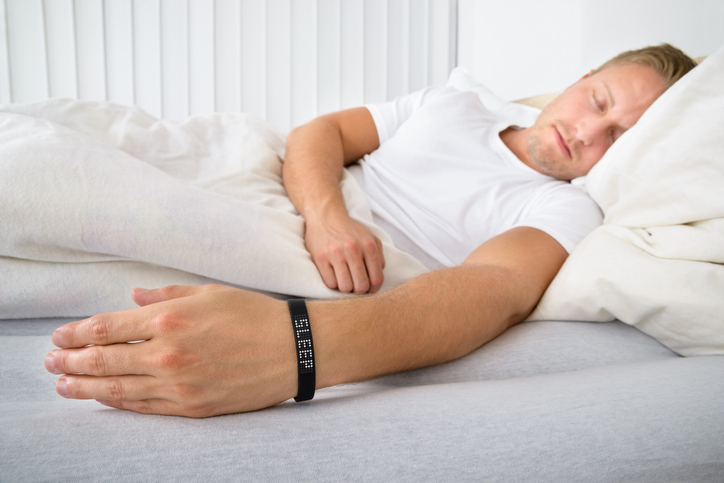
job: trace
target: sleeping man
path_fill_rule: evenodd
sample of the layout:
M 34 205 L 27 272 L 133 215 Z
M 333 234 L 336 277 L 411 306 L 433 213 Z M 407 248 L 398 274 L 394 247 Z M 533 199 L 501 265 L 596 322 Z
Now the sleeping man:
M 199 417 L 261 409 L 295 397 L 299 400 L 311 399 L 316 389 L 446 362 L 469 353 L 528 316 L 576 244 L 602 221 L 600 211 L 583 192 L 565 181 L 587 174 L 619 136 L 632 127 L 655 99 L 695 65 L 680 50 L 664 45 L 621 54 L 573 84 L 544 109 L 533 126 L 522 128 L 508 118 L 486 109 L 475 94 L 447 87 L 430 88 L 386 104 L 348 110 L 320 117 L 292 131 L 288 138 L 283 175 L 288 195 L 306 222 L 305 243 L 327 287 L 368 295 L 313 302 L 285 302 L 259 294 L 222 286 L 171 286 L 154 290 L 135 289 L 132 295 L 139 308 L 96 316 L 62 326 L 52 336 L 56 349 L 45 358 L 46 369 L 60 376 L 55 389 L 67 398 L 94 399 L 108 406 L 141 412 Z M 375 219 L 399 246 L 433 270 L 386 292 L 376 293 L 383 282 L 384 255 L 380 242 L 367 228 L 349 217 L 338 185 L 344 166 L 360 161 L 350 169 L 367 194 Z

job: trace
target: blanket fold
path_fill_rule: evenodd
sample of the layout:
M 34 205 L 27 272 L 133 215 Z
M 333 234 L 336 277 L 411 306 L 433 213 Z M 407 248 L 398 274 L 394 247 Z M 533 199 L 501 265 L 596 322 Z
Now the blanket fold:
M 286 196 L 281 176 L 285 139 L 265 122 L 246 114 L 219 114 L 195 116 L 182 123 L 155 119 L 138 109 L 99 102 L 56 99 L 27 105 L 15 105 L 0 107 L 0 222 L 3 227 L 0 240 L 0 317 L 87 316 L 97 312 L 133 308 L 129 290 L 134 286 L 154 287 L 167 284 L 219 282 L 273 293 L 309 297 L 328 297 L 340 294 L 325 286 L 304 244 L 304 221 Z M 341 188 L 351 216 L 366 225 L 382 240 L 387 263 L 384 287 L 390 287 L 426 271 L 420 263 L 394 247 L 389 237 L 373 224 L 367 200 L 352 176 L 344 174 Z

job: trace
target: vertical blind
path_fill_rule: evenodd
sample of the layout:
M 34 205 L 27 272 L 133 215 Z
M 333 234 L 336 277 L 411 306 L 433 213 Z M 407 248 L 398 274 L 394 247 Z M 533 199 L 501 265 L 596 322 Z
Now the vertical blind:
M 260 116 L 286 130 L 321 114 L 348 107 L 385 101 L 431 84 L 443 84 L 456 59 L 456 0 L 0 0 L 0 103 L 24 103 L 56 96 L 134 104 L 159 117 L 181 120 L 190 115 L 218 111 L 246 111 Z

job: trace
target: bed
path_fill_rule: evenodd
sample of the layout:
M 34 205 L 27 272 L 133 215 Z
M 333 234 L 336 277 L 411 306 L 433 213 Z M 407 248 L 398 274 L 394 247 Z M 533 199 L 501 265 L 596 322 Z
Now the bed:
M 147 238 L 135 245 L 102 235 L 112 228 L 128 231 L 128 213 L 96 219 L 103 231 L 75 234 L 69 220 L 53 219 L 53 205 L 37 213 L 38 220 L 15 218 L 6 194 L 2 224 L 55 230 L 48 237 L 69 241 L 39 257 L 35 239 L 2 235 L 0 349 L 0 481 L 213 480 L 226 481 L 339 480 L 626 481 L 724 481 L 724 258 L 724 202 L 718 192 L 724 177 L 720 131 L 724 121 L 724 93 L 718 83 L 724 71 L 724 49 L 662 97 L 582 183 L 606 212 L 606 223 L 575 250 L 531 317 L 460 360 L 434 367 L 319 391 L 312 403 L 287 402 L 261 411 L 202 419 L 144 415 L 107 408 L 92 401 L 65 400 L 54 392 L 55 377 L 43 368 L 43 358 L 54 347 L 49 339 L 55 327 L 93 313 L 132 307 L 128 294 L 131 286 L 220 281 L 268 292 L 321 297 L 329 296 L 299 242 L 303 227 L 279 191 L 278 172 L 284 135 L 246 115 L 216 115 L 185 124 L 195 133 L 210 133 L 219 124 L 247 130 L 265 142 L 251 142 L 259 162 L 245 168 L 247 181 L 256 183 L 255 198 L 240 200 L 276 210 L 271 226 L 294 226 L 292 237 L 275 236 L 275 248 L 296 265 L 294 278 L 259 277 L 257 269 L 242 270 L 228 260 L 225 243 L 194 235 L 183 222 L 173 226 L 182 244 L 168 251 L 168 238 Z M 171 193 L 179 187 L 138 164 L 134 150 L 149 150 L 142 129 L 112 138 L 114 123 L 167 129 L 171 140 L 179 125 L 160 123 L 142 112 L 112 104 L 59 100 L 3 108 L 3 119 L 19 116 L 1 132 L 4 160 L 8 159 L 15 129 L 38 130 L 52 124 L 45 139 L 59 140 L 46 155 L 62 162 L 62 151 L 82 136 L 93 137 L 97 151 L 146 171 L 145 178 L 114 178 L 141 187 L 168 186 Z M 35 142 L 15 144 L 17 176 L 0 179 L 0 192 L 9 193 L 24 171 L 33 169 Z M 391 285 L 424 270 L 388 245 Z M 233 193 L 236 187 L 219 178 L 199 177 L 183 193 L 206 189 L 218 195 Z M 447 81 L 456 88 L 477 91 L 488 103 L 493 98 L 464 71 L 458 70 Z M 346 180 L 345 195 L 359 220 L 370 219 L 351 179 Z M 197 259 L 187 254 L 213 248 L 219 260 Z M 263 263 L 265 247 L 250 239 L 247 246 Z M 104 122 L 84 123 L 82 112 L 95 112 Z M 229 214 L 217 206 L 197 210 L 200 218 L 210 210 Z M 33 200 L 41 207 L 48 199 Z
M 175 417 L 142 415 L 106 408 L 92 401 L 68 401 L 54 394 L 55 376 L 46 372 L 41 361 L 51 348 L 50 333 L 69 318 L 1 321 L 2 371 L 0 477 L 2 481 L 300 481 L 421 481 L 664 481 L 719 482 L 724 472 L 724 416 L 720 408 L 724 387 L 724 356 L 682 357 L 625 323 L 525 322 L 463 359 L 444 365 L 358 384 L 322 389 L 311 403 L 288 402 L 262 411 L 197 420 Z

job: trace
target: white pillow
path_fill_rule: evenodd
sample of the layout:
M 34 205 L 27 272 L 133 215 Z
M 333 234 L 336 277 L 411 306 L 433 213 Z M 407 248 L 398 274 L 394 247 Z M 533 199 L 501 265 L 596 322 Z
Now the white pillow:
M 651 106 L 635 126 L 620 138 L 587 176 L 588 192 L 605 212 L 604 225 L 593 232 L 575 249 L 528 320 L 558 319 L 602 321 L 618 319 L 635 326 L 682 355 L 724 354 L 724 197 L 721 193 L 724 186 L 724 82 L 724 51 L 723 47 L 672 87 Z

